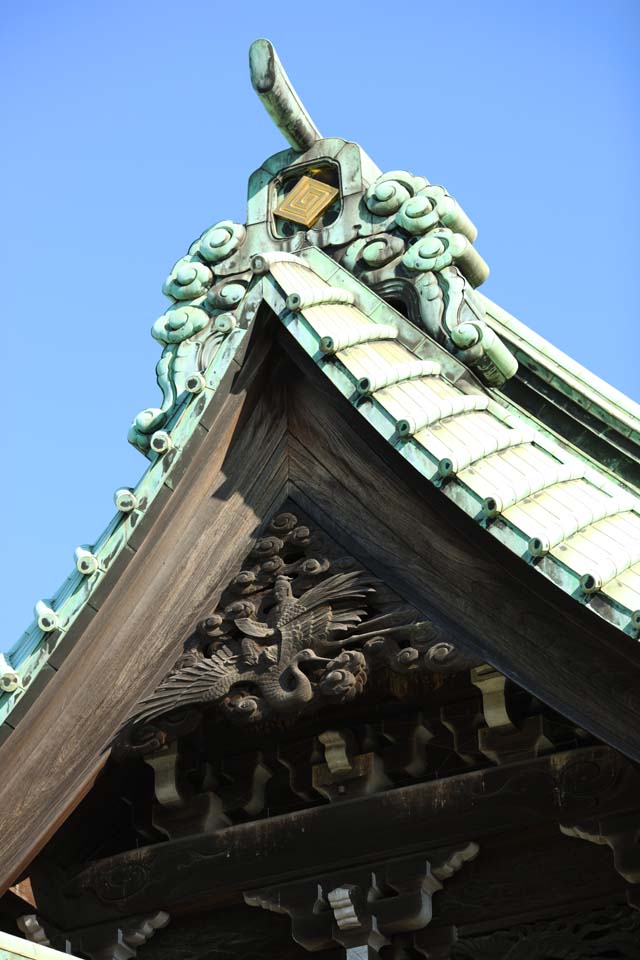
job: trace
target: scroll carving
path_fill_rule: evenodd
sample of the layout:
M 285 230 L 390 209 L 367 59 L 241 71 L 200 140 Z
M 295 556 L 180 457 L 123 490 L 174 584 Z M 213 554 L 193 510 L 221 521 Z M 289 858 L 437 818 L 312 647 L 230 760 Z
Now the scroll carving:
M 478 232 L 470 219 L 445 189 L 404 171 L 394 171 L 379 176 L 362 197 L 360 215 L 362 222 L 359 238 L 332 253 L 343 265 L 385 298 L 402 302 L 411 320 L 470 367 L 489 385 L 500 386 L 517 371 L 516 359 L 486 323 L 483 303 L 473 290 L 488 277 L 488 267 L 472 245 Z
M 163 287 L 163 293 L 173 301 L 172 306 L 152 325 L 151 334 L 164 348 L 156 369 L 156 379 L 162 393 L 162 402 L 159 408 L 147 408 L 136 415 L 129 431 L 128 440 L 143 453 L 164 451 L 153 443 L 153 434 L 167 426 L 185 398 L 204 389 L 206 371 L 226 338 L 239 322 L 240 307 L 248 285 L 249 275 L 240 273 L 227 278 L 224 265 L 246 240 L 245 226 L 229 221 L 221 221 L 203 234 L 189 249 L 189 254 L 176 263 Z
M 602 846 L 606 845 L 611 849 L 613 856 L 613 864 L 616 870 L 624 879 L 633 884 L 640 883 L 640 829 L 637 813 L 602 818 L 585 823 L 568 825 L 560 824 L 560 830 L 564 835 L 593 843 Z

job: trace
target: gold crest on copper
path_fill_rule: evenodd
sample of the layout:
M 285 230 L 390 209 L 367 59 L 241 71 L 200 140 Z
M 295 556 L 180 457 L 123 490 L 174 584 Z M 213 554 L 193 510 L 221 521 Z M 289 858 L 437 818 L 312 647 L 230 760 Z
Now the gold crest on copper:
M 306 227 L 311 227 L 327 209 L 339 194 L 338 189 L 323 182 L 303 175 L 280 204 L 273 212 L 277 215 Z

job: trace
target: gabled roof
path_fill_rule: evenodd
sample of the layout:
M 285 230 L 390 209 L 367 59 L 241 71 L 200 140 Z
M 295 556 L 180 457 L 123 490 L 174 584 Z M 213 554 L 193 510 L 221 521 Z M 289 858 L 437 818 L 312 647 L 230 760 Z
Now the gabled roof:
M 37 605 L 36 619 L 7 655 L 0 698 L 1 743 L 26 715 L 118 583 L 123 584 L 128 564 L 149 538 L 182 476 L 204 470 L 202 449 L 211 449 L 218 429 L 222 445 L 230 428 L 215 421 L 237 375 L 245 373 L 244 356 L 249 340 L 260 334 L 269 310 L 355 413 L 419 477 L 438 490 L 490 540 L 497 540 L 577 609 L 586 607 L 618 632 L 621 643 L 631 644 L 640 631 L 640 502 L 632 482 L 640 425 L 636 406 L 579 368 L 475 291 L 488 269 L 473 247 L 474 225 L 444 189 L 400 170 L 383 175 L 357 145 L 338 139 L 318 140 L 309 125 L 293 123 L 279 64 L 270 61 L 274 81 L 264 94 L 285 97 L 271 111 L 303 141 L 266 161 L 250 180 L 247 225 L 221 221 L 203 233 L 174 267 L 163 288 L 173 303 L 151 330 L 164 349 L 156 370 L 163 403 L 136 415 L 128 437 L 151 461 L 136 488 L 116 491 L 117 515 L 97 543 L 78 550 L 76 568 L 52 600 Z M 509 387 L 519 382 L 533 389 L 521 370 L 530 371 L 589 418 L 588 428 L 599 443 L 581 446 L 582 433 L 564 435 L 512 395 Z M 312 228 L 291 227 L 273 212 L 300 177 L 312 175 L 338 184 L 340 198 Z M 85 783 L 98 762 L 94 755 L 86 762 Z M 161 673 L 161 662 L 144 682 L 152 685 Z
M 343 395 L 412 466 L 524 561 L 622 631 L 637 638 L 640 627 L 640 503 L 634 487 L 511 402 L 504 392 L 481 382 L 473 370 L 308 239 L 308 233 L 294 236 L 296 254 L 268 249 L 277 245 L 268 235 L 268 188 L 284 169 L 304 168 L 329 153 L 373 174 L 356 144 L 319 140 L 303 158 L 289 150 L 271 159 L 251 178 L 249 228 L 225 220 L 206 231 L 175 266 L 163 288 L 175 303 L 151 330 L 165 348 L 156 373 L 165 399 L 161 408 L 142 411 L 135 419 L 128 436 L 152 461 L 136 488 L 115 491 L 118 512 L 96 544 L 76 550 L 77 567 L 51 601 L 38 603 L 35 620 L 6 656 L 0 699 L 0 721 L 5 721 L 43 668 L 56 669 L 68 633 L 83 611 L 94 607 L 93 597 L 120 556 L 136 547 L 141 519 L 151 514 L 182 470 L 186 442 L 209 423 L 211 404 L 222 382 L 237 370 L 260 303 L 266 299 L 287 328 Z M 546 375 L 633 443 L 640 431 L 633 403 L 589 374 L 484 298 L 487 324 L 507 340 L 521 362 L 549 371 Z M 344 239 L 344 229 L 338 223 L 328 240 Z

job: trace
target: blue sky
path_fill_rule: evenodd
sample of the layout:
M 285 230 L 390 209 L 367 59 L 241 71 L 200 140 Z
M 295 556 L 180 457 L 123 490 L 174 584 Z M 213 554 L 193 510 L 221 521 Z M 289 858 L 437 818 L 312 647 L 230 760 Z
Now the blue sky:
M 5 139 L 1 157 L 4 225 L 0 236 L 6 340 L 5 403 L 9 408 L 2 476 L 4 612 L 0 649 L 7 649 L 30 620 L 35 600 L 52 595 L 72 567 L 74 546 L 94 541 L 113 513 L 112 491 L 136 482 L 147 463 L 125 440 L 130 420 L 140 409 L 158 404 L 154 367 L 160 352 L 148 329 L 166 305 L 159 288 L 173 263 L 204 228 L 224 217 L 243 221 L 247 177 L 265 158 L 286 145 L 250 89 L 247 48 L 256 36 L 269 36 L 321 132 L 359 141 L 382 169 L 406 169 L 447 187 L 480 228 L 476 246 L 493 271 L 483 291 L 546 338 L 638 401 L 639 397 L 636 272 L 639 255 L 639 147 L 637 42 L 640 8 L 636 2 L 459 0 L 456 4 L 326 3 L 202 2 L 42 2 L 25 2 L 5 8 L 0 36 L 0 67 Z

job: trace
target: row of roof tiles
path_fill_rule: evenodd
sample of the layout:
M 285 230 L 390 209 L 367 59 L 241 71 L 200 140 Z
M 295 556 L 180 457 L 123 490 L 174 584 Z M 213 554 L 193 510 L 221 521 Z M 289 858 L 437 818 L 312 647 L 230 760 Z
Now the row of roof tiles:
M 482 384 L 452 374 L 435 358 L 440 349 L 433 343 L 431 360 L 416 355 L 412 331 L 406 339 L 407 320 L 382 301 L 374 310 L 361 309 L 353 289 L 354 279 L 318 250 L 309 251 L 296 258 L 278 254 L 269 261 L 270 271 L 286 299 L 281 319 L 300 343 L 365 418 L 424 475 L 507 546 L 566 591 L 629 634 L 636 635 L 640 626 L 640 500 L 628 489 L 574 454 L 565 443 L 554 439 L 524 415 L 517 415 Z M 336 294 L 342 281 L 353 292 L 350 302 Z M 365 291 L 370 306 L 372 293 Z

